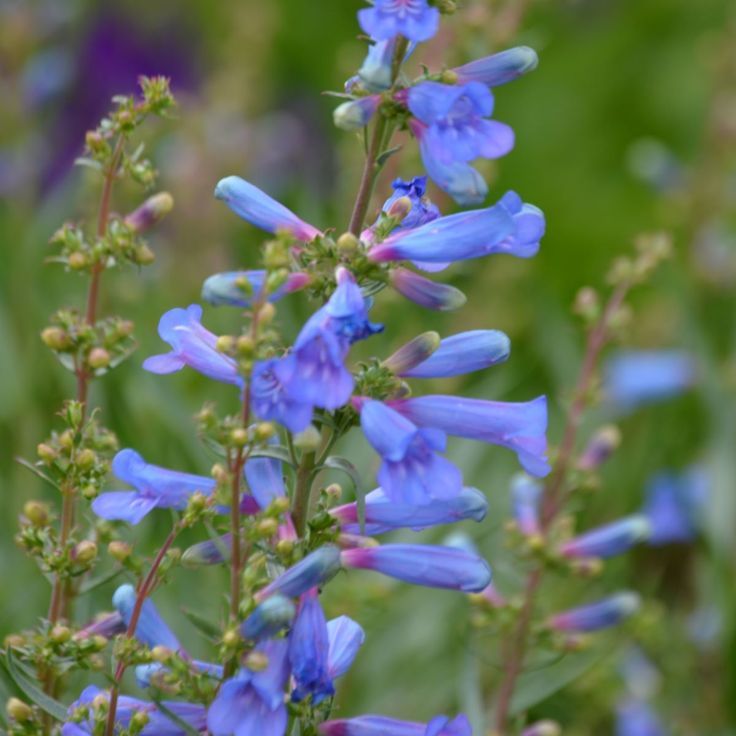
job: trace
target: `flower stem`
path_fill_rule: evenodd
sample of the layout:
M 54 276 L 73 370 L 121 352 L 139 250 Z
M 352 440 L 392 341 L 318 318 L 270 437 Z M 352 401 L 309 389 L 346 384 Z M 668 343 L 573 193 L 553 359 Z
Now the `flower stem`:
M 299 466 L 297 470 L 295 488 L 292 507 L 292 518 L 295 529 L 300 538 L 304 535 L 310 502 L 312 473 L 316 464 L 316 451 L 304 453 Z
M 381 153 L 388 144 L 392 130 L 389 121 L 379 108 L 368 147 L 361 178 L 349 225 L 349 232 L 356 236 L 360 236 L 373 192 L 380 166 L 378 159 Z M 397 78 L 409 43 L 405 38 L 401 37 L 396 45 L 392 67 L 392 87 Z
M 616 286 L 599 320 L 589 333 L 582 365 L 574 391 L 574 398 L 567 416 L 557 459 L 544 489 L 541 512 L 541 532 L 546 532 L 554 521 L 561 507 L 567 479 L 583 414 L 589 403 L 590 391 L 602 350 L 608 340 L 611 322 L 621 306 L 631 286 L 630 281 L 623 281 Z M 543 578 L 544 569 L 541 565 L 534 568 L 527 577 L 522 607 L 508 647 L 503 658 L 503 676 L 495 706 L 495 729 L 500 736 L 506 733 L 510 707 L 517 682 L 522 670 L 527 650 L 536 597 Z
M 125 637 L 134 638 L 138 622 L 141 614 L 143 603 L 150 593 L 154 584 L 157 572 L 167 552 L 173 543 L 180 530 L 180 526 L 176 525 L 172 529 L 157 554 L 147 575 L 139 587 L 135 603 Z M 113 736 L 114 732 L 115 720 L 121 682 L 127 668 L 126 662 L 122 660 L 117 664 L 114 676 L 114 683 L 110 693 L 109 708 L 105 732 L 105 736 Z

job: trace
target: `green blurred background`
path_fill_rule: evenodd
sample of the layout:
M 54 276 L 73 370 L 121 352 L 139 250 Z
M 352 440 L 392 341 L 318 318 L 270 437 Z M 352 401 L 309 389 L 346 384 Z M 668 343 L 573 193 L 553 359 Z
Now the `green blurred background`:
M 612 563 L 601 581 L 552 585 L 545 594 L 554 609 L 624 585 L 656 597 L 635 632 L 664 674 L 658 705 L 675 734 L 736 734 L 736 645 L 733 623 L 736 434 L 734 285 L 736 281 L 733 156 L 736 136 L 736 37 L 727 0 L 548 0 L 502 3 L 468 0 L 435 40 L 415 53 L 409 67 L 453 65 L 511 45 L 527 44 L 539 51 L 540 66 L 533 74 L 497 91 L 495 116 L 516 129 L 517 148 L 493 167 L 486 167 L 494 199 L 511 187 L 546 212 L 548 229 L 540 254 L 533 261 L 493 258 L 454 267 L 447 277 L 470 296 L 466 308 L 447 315 L 433 315 L 390 294 L 381 294 L 374 315 L 388 330 L 355 353 L 384 355 L 421 330 L 504 329 L 513 341 L 511 361 L 487 373 L 428 386 L 427 390 L 519 401 L 547 392 L 551 408 L 550 440 L 555 443 L 580 359 L 583 336 L 569 308 L 580 286 L 602 286 L 611 260 L 629 249 L 636 233 L 664 228 L 674 233 L 676 256 L 632 299 L 635 311 L 625 342 L 636 347 L 682 347 L 695 353 L 701 376 L 694 392 L 623 420 L 623 444 L 581 520 L 584 526 L 636 510 L 651 472 L 705 461 L 713 479 L 701 540 L 691 549 L 642 551 Z M 93 217 L 98 197 L 94 176 L 70 165 L 113 94 L 133 92 L 138 73 L 170 75 L 180 103 L 175 119 L 148 128 L 162 188 L 173 193 L 176 209 L 151 239 L 158 260 L 152 268 L 104 275 L 102 310 L 135 320 L 140 347 L 134 358 L 95 385 L 91 397 L 121 441 L 157 464 L 205 473 L 213 459 L 196 439 L 192 416 L 207 399 L 227 410 L 233 393 L 189 371 L 165 379 L 141 371 L 142 358 L 162 349 L 155 330 L 161 312 L 196 301 L 203 278 L 214 271 L 254 266 L 261 235 L 212 198 L 214 183 L 229 173 L 250 179 L 318 226 L 345 228 L 362 163 L 360 140 L 332 128 L 330 90 L 338 90 L 360 64 L 365 46 L 357 37 L 356 0 L 291 0 L 27 1 L 0 0 L 0 256 L 0 634 L 27 626 L 46 610 L 48 586 L 12 542 L 19 510 L 28 498 L 56 498 L 13 458 L 34 458 L 35 447 L 55 425 L 54 415 L 74 384 L 37 337 L 56 307 L 83 303 L 84 279 L 45 262 L 48 239 L 61 222 Z M 341 715 L 375 711 L 414 719 L 463 707 L 479 719 L 482 692 L 492 693 L 500 659 L 498 639 L 470 631 L 468 604 L 453 594 L 414 589 L 356 574 L 329 588 L 329 613 L 348 612 L 364 624 L 369 638 L 337 701 Z M 585 676 L 537 705 L 538 712 L 561 720 L 567 734 L 611 733 L 611 712 L 621 688 L 614 665 L 629 636 L 613 634 L 588 659 L 537 670 L 536 679 L 562 687 L 578 668 Z M 508 509 L 508 479 L 516 467 L 510 453 L 484 446 L 456 442 L 450 450 L 471 481 L 489 494 L 491 512 L 484 523 L 467 527 L 493 565 L 499 588 L 512 595 L 521 583 L 500 534 Z M 177 572 L 159 602 L 196 652 L 207 653 L 178 604 L 217 617 L 223 580 L 219 571 Z M 421 171 L 414 147 L 408 144 L 383 175 L 375 205 L 387 194 L 391 176 L 411 177 Z M 288 335 L 304 318 L 306 302 L 297 296 L 278 309 Z M 153 549 L 158 535 L 155 518 L 130 531 L 139 552 Z M 376 466 L 358 437 L 348 437 L 343 447 L 370 474 Z M 236 315 L 209 308 L 204 319 L 214 332 L 234 329 Z M 80 604 L 79 618 L 107 606 L 113 584 Z M 117 190 L 113 209 L 126 213 L 142 199 L 140 191 Z M 689 635 L 694 613 L 709 621 L 708 637 Z M 591 413 L 586 430 L 607 419 L 603 410 Z M 433 190 L 445 213 L 453 205 Z

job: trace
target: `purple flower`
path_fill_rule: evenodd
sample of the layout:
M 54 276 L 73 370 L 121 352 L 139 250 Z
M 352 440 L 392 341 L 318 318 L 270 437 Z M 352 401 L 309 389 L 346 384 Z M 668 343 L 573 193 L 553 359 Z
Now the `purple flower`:
M 217 485 L 213 479 L 163 468 L 146 463 L 138 453 L 131 449 L 124 449 L 117 453 L 112 464 L 112 471 L 117 477 L 135 487 L 137 491 L 111 491 L 100 494 L 92 503 L 93 512 L 104 519 L 126 521 L 132 524 L 137 524 L 154 508 L 173 508 L 179 510 L 185 509 L 192 494 L 198 492 L 210 495 Z
M 344 362 L 351 344 L 381 331 L 384 327 L 370 323 L 368 316 L 368 304 L 352 274 L 344 268 L 337 268 L 337 288 L 325 305 L 312 315 L 300 332 L 294 344 L 293 355 L 296 362 L 293 376 L 285 381 L 287 394 L 294 400 L 329 410 L 334 410 L 346 404 L 352 392 L 354 384 L 352 375 L 345 366 Z
M 440 283 L 436 283 L 407 269 L 399 267 L 391 270 L 389 277 L 389 281 L 392 287 L 406 298 L 423 307 L 439 311 L 449 311 L 457 309 L 463 306 L 467 300 L 466 296 L 459 290 L 454 287 Z
M 335 545 L 325 545 L 312 552 L 283 573 L 255 595 L 256 601 L 260 602 L 277 593 L 290 597 L 297 597 L 311 589 L 321 585 L 334 576 L 341 566 L 340 551 Z
M 620 703 L 617 709 L 616 724 L 616 736 L 667 736 L 667 732 L 656 713 L 645 701 L 634 698 L 630 698 Z
M 328 644 L 327 669 L 330 677 L 334 680 L 343 675 L 348 671 L 365 639 L 365 633 L 359 624 L 347 616 L 343 615 L 327 622 Z
M 489 87 L 493 87 L 505 84 L 535 69 L 538 63 L 538 57 L 535 51 L 528 47 L 520 46 L 473 61 L 451 70 L 457 75 L 457 82 L 462 85 L 471 82 L 479 82 Z
M 377 715 L 365 715 L 350 719 L 333 720 L 322 723 L 319 727 L 319 732 L 325 736 L 472 736 L 472 729 L 466 716 L 460 715 L 452 720 L 445 716 L 438 716 L 432 719 L 428 724 L 404 721 Z
M 285 639 L 275 639 L 260 644 L 254 649 L 269 660 L 266 669 L 256 672 L 242 667 L 233 678 L 224 682 L 207 713 L 207 727 L 212 736 L 284 736 L 288 721 L 288 716 L 284 702 L 284 691 L 289 673 L 287 653 L 288 645 Z
M 442 340 L 439 346 L 428 359 L 411 369 L 398 374 L 408 378 L 436 378 L 456 376 L 480 370 L 504 361 L 509 357 L 511 348 L 508 336 L 498 330 L 475 330 L 457 334 Z
M 609 403 L 618 410 L 626 412 L 634 409 L 641 405 L 667 399 L 681 394 L 693 385 L 696 377 L 696 368 L 692 356 L 684 351 L 674 350 L 661 350 L 659 351 L 622 351 L 610 358 L 605 367 L 604 376 L 604 390 Z
M 375 114 L 381 102 L 381 97 L 378 95 L 371 95 L 347 101 L 339 105 L 333 112 L 333 120 L 336 127 L 346 131 L 355 131 L 359 130 L 367 125 Z
M 143 603 L 139 619 L 134 633 L 136 638 L 148 647 L 163 646 L 175 652 L 182 649 L 181 645 L 176 637 L 160 615 L 154 603 L 147 597 Z M 112 601 L 114 606 L 122 618 L 126 626 L 129 626 L 137 598 L 136 588 L 129 584 L 125 584 L 118 587 L 113 596 Z
M 248 616 L 241 625 L 240 629 L 243 636 L 248 639 L 259 640 L 272 637 L 291 624 L 296 614 L 296 608 L 290 599 L 280 595 L 274 595 L 260 603 Z
M 536 535 L 540 533 L 539 509 L 543 491 L 541 484 L 524 474 L 519 472 L 512 480 L 511 489 L 512 504 L 515 518 L 519 529 L 523 535 L 528 536 Z
M 419 42 L 427 41 L 435 35 L 439 27 L 440 14 L 437 8 L 429 6 L 427 0 L 374 0 L 373 7 L 358 10 L 358 19 L 362 30 L 371 37 L 379 41 L 390 39 L 399 34 L 412 41 Z
M 532 475 L 543 476 L 551 470 L 545 456 L 546 448 L 547 407 L 546 397 L 542 396 L 529 402 L 519 403 L 489 401 L 437 395 L 391 401 L 390 406 L 419 427 L 432 427 L 453 435 L 482 441 L 506 447 L 514 451 L 525 470 Z
M 370 92 L 382 92 L 388 90 L 392 85 L 393 62 L 398 38 L 395 37 L 380 41 L 372 41 L 369 45 L 366 56 L 356 76 L 350 79 L 345 86 L 347 92 L 351 91 L 358 82 L 362 83 L 363 87 Z M 410 43 L 404 57 L 405 62 L 416 48 L 416 43 Z
M 266 280 L 267 272 L 263 270 L 253 270 L 251 271 L 238 271 L 215 274 L 205 280 L 202 290 L 202 300 L 216 306 L 227 305 L 247 308 L 262 295 Z M 268 296 L 268 301 L 273 302 L 277 301 L 288 294 L 304 288 L 310 279 L 306 273 L 296 272 L 288 275 L 285 283 Z M 239 285 L 243 280 L 250 285 L 247 294 Z
M 407 210 L 397 226 L 393 229 L 392 233 L 413 229 L 439 218 L 441 214 L 439 210 L 426 196 L 426 177 L 420 176 L 407 181 L 397 178 L 392 183 L 393 193 L 384 203 L 382 207 L 382 213 L 392 215 L 400 202 L 406 202 Z M 373 225 L 361 234 L 361 240 L 367 243 L 373 243 L 375 229 L 380 225 L 381 219 L 380 216 Z
M 335 694 L 333 682 L 328 670 L 329 639 L 326 619 L 320 602 L 317 589 L 311 589 L 301 596 L 297 615 L 289 635 L 289 658 L 292 674 L 296 685 L 291 698 L 297 703 L 311 694 L 313 705 Z
M 447 500 L 458 495 L 462 488 L 462 474 L 456 466 L 437 453 L 445 450 L 446 438 L 445 433 L 433 428 L 421 429 L 382 402 L 367 400 L 361 407 L 360 415 L 363 432 L 371 445 L 381 457 L 383 462 L 376 477 L 387 497 L 393 502 L 415 505 L 427 504 L 436 499 Z
M 638 611 L 640 604 L 640 597 L 634 592 L 622 592 L 594 603 L 566 611 L 555 615 L 550 619 L 549 626 L 555 630 L 567 632 L 590 632 L 614 626 Z
M 590 557 L 607 558 L 623 553 L 636 544 L 647 540 L 651 534 L 651 526 L 645 515 L 638 514 L 626 517 L 606 525 L 596 528 L 564 543 L 560 550 L 565 557 L 578 558 Z
M 158 331 L 161 339 L 170 344 L 172 348 L 171 352 L 150 357 L 144 361 L 143 368 L 153 373 L 166 374 L 181 370 L 184 366 L 188 366 L 215 380 L 242 386 L 243 380 L 238 373 L 237 363 L 231 358 L 216 350 L 217 337 L 201 325 L 202 307 L 193 303 L 187 309 L 176 308 L 164 313 L 159 322 Z
M 254 364 L 251 380 L 250 389 L 254 412 L 260 419 L 277 421 L 286 427 L 291 433 L 297 433 L 307 428 L 311 422 L 314 406 L 311 402 L 295 396 L 290 386 L 298 380 L 298 366 L 296 357 L 293 353 L 281 358 L 274 358 L 263 361 L 259 361 Z M 350 389 L 352 392 L 352 376 Z
M 430 587 L 458 590 L 465 592 L 477 592 L 482 590 L 491 582 L 491 571 L 487 563 L 480 557 L 460 549 L 440 546 L 404 544 L 387 545 L 343 550 L 341 554 L 342 563 L 346 567 L 372 570 L 408 583 Z
M 434 499 L 431 503 L 419 505 L 393 502 L 380 487 L 365 496 L 365 533 L 371 536 L 402 528 L 409 528 L 419 530 L 438 525 L 451 523 L 466 519 L 483 520 L 487 512 L 487 500 L 479 490 L 465 486 L 458 495 L 450 499 Z M 342 506 L 331 509 L 329 513 L 340 523 L 343 532 L 351 534 L 359 533 L 360 529 L 357 503 L 353 502 Z
M 494 105 L 493 93 L 483 83 L 473 81 L 457 86 L 428 81 L 411 87 L 408 92 L 407 104 L 414 118 L 410 127 L 419 141 L 422 160 L 429 175 L 441 189 L 447 192 L 460 204 L 468 205 L 481 203 L 487 194 L 486 182 L 468 163 L 478 158 L 495 159 L 508 153 L 514 146 L 514 132 L 508 125 L 490 119 Z
M 187 731 L 171 719 L 153 703 L 126 696 L 119 696 L 117 704 L 115 733 L 128 728 L 132 717 L 139 712 L 145 712 L 149 720 L 140 732 L 141 736 L 187 736 Z M 84 689 L 79 698 L 68 707 L 69 718 L 73 717 L 76 710 L 84 707 L 88 709 L 89 715 L 79 722 L 68 720 L 62 727 L 62 736 L 90 736 L 95 733 L 94 702 L 101 697 L 109 700 L 109 693 L 91 684 Z M 204 731 L 206 723 L 206 710 L 204 706 L 179 701 L 175 702 L 165 702 L 161 704 L 176 717 L 197 731 Z
M 250 183 L 236 176 L 229 176 L 219 181 L 214 192 L 216 198 L 224 201 L 233 212 L 260 229 L 273 233 L 284 231 L 301 241 L 308 242 L 321 235 L 321 231 L 302 220 L 287 208 Z
M 539 248 L 539 240 L 544 232 L 544 216 L 535 206 L 522 203 L 515 193 L 508 191 L 497 204 L 487 208 L 468 211 L 442 217 L 414 229 L 396 232 L 369 250 L 369 258 L 377 262 L 410 260 L 420 264 L 439 264 L 476 258 L 496 253 L 504 253 L 525 258 L 533 256 Z
M 261 509 L 266 510 L 274 500 L 286 496 L 286 491 L 284 483 L 283 466 L 281 461 L 271 457 L 251 457 L 245 464 L 244 473 L 249 490 Z M 274 438 L 271 443 L 275 445 L 278 441 Z
M 101 635 L 109 639 L 111 639 L 118 634 L 125 633 L 127 627 L 120 614 L 116 612 L 99 616 L 84 628 L 75 633 L 74 639 L 79 640 L 90 638 L 96 635 Z
M 643 510 L 651 529 L 649 544 L 655 546 L 675 542 L 689 542 L 695 537 L 698 517 L 701 508 L 707 497 L 709 478 L 701 466 L 693 466 L 680 475 L 661 473 L 655 476 L 649 484 L 646 501 Z

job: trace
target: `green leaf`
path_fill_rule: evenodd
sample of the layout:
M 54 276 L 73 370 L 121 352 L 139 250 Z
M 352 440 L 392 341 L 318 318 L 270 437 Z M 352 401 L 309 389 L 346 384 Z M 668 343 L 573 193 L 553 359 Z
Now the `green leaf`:
M 80 586 L 79 591 L 80 596 L 88 593 L 92 591 L 119 576 L 123 571 L 122 567 L 117 569 L 113 569 L 99 576 L 90 579 Z
M 253 450 L 249 455 L 250 458 L 257 457 L 266 457 L 276 459 L 293 467 L 293 462 L 287 448 L 280 446 L 268 446 L 257 450 Z
M 576 654 L 568 655 L 550 665 L 526 672 L 519 677 L 510 708 L 510 714 L 515 715 L 525 711 L 571 683 L 604 658 L 610 650 L 598 647 Z
M 200 732 L 198 731 L 168 708 L 159 700 L 153 699 L 161 713 L 178 726 L 186 733 L 190 736 L 201 736 Z
M 219 627 L 200 614 L 187 608 L 182 607 L 181 610 L 183 614 L 197 630 L 207 637 L 213 639 L 219 639 L 222 633 Z
M 361 534 L 365 532 L 365 493 L 359 473 L 357 469 L 351 462 L 344 458 L 339 456 L 330 456 L 324 460 L 323 466 L 341 471 L 347 474 L 350 478 L 354 486 L 357 505 L 357 511 Z
M 30 700 L 55 719 L 59 721 L 65 721 L 67 714 L 67 710 L 65 706 L 47 695 L 38 687 L 34 681 L 35 679 L 25 672 L 20 664 L 16 662 L 12 651 L 8 650 L 5 654 L 3 664 L 12 680 L 24 694 Z
M 61 487 L 49 476 L 33 463 L 20 457 L 16 457 L 15 460 L 21 465 L 57 489 Z
M 401 150 L 403 146 L 399 145 L 384 151 L 377 156 L 376 160 L 376 164 L 379 168 L 383 166 L 389 159 L 392 156 Z
M 102 172 L 103 168 L 101 163 L 93 159 L 86 157 L 79 157 L 74 160 L 74 165 L 91 168 L 91 169 Z

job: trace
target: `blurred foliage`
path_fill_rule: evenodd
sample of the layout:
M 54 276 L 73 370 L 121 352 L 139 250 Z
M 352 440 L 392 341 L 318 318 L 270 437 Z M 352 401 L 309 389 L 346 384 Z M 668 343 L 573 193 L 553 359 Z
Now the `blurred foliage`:
M 636 313 L 625 340 L 634 346 L 681 346 L 695 352 L 702 371 L 692 394 L 622 420 L 623 446 L 609 465 L 584 521 L 596 523 L 636 509 L 651 472 L 706 459 L 715 479 L 699 549 L 641 550 L 609 565 L 605 587 L 618 583 L 658 596 L 634 631 L 665 676 L 658 705 L 676 734 L 728 734 L 736 721 L 735 535 L 736 237 L 733 179 L 736 97 L 736 38 L 727 0 L 539 0 L 504 9 L 490 0 L 468 0 L 443 32 L 411 62 L 464 61 L 498 48 L 497 43 L 533 45 L 540 54 L 539 70 L 496 93 L 496 116 L 516 128 L 517 147 L 490 170 L 494 196 L 511 187 L 545 210 L 549 228 L 539 257 L 527 262 L 497 257 L 454 267 L 451 282 L 469 294 L 469 304 L 457 313 L 436 316 L 389 295 L 381 299 L 374 315 L 388 330 L 370 343 L 380 355 L 430 326 L 445 334 L 479 326 L 508 332 L 514 349 L 511 361 L 482 375 L 440 384 L 477 397 L 512 400 L 549 393 L 552 410 L 550 438 L 555 442 L 581 354 L 582 338 L 568 307 L 581 285 L 601 285 L 609 264 L 641 230 L 672 229 L 677 255 L 635 298 Z M 47 264 L 48 240 L 61 220 L 94 214 L 98 196 L 87 171 L 70 165 L 112 94 L 133 91 L 138 73 L 167 73 L 181 103 L 176 119 L 159 124 L 152 157 L 161 172 L 160 186 L 174 194 L 175 210 L 151 240 L 158 262 L 141 276 L 133 270 L 103 281 L 103 302 L 137 323 L 138 356 L 96 384 L 92 399 L 121 440 L 158 464 L 205 473 L 213 460 L 197 441 L 191 416 L 207 400 L 232 401 L 232 392 L 188 371 L 164 379 L 141 371 L 142 358 L 160 350 L 155 326 L 162 311 L 196 301 L 206 274 L 249 264 L 262 235 L 232 215 L 210 195 L 216 180 L 230 173 L 248 177 L 315 224 L 345 226 L 362 161 L 360 140 L 331 128 L 332 100 L 320 92 L 339 89 L 363 57 L 355 20 L 356 0 L 317 4 L 291 0 L 115 2 L 0 1 L 0 244 L 0 526 L 0 633 L 26 626 L 48 606 L 48 584 L 13 545 L 17 514 L 28 498 L 57 499 L 14 458 L 31 458 L 73 384 L 38 338 L 52 310 L 83 302 L 83 283 Z M 346 612 L 364 624 L 369 638 L 354 670 L 342 685 L 335 713 L 381 712 L 418 718 L 462 707 L 478 718 L 481 686 L 492 691 L 500 660 L 496 638 L 470 632 L 468 604 L 461 597 L 389 583 L 353 572 L 328 592 L 328 613 Z M 582 678 L 544 702 L 539 712 L 566 725 L 565 734 L 608 733 L 620 683 L 613 668 L 628 634 L 607 635 Z M 498 588 L 512 594 L 520 584 L 504 553 L 500 530 L 508 511 L 507 485 L 515 463 L 505 451 L 465 442 L 451 446 L 468 479 L 490 495 L 490 516 L 481 526 L 466 525 L 494 567 Z M 158 599 L 195 654 L 205 650 L 177 605 L 210 614 L 225 573 L 176 571 L 169 595 Z M 375 202 L 385 195 L 392 175 L 413 176 L 420 166 L 409 145 L 404 155 L 393 158 Z M 79 618 L 108 607 L 113 581 L 79 603 Z M 158 534 L 151 518 L 130 532 L 138 551 L 151 550 Z M 295 296 L 278 311 L 290 330 L 303 318 L 305 303 Z M 556 606 L 579 601 L 581 585 L 545 591 Z M 209 308 L 206 319 L 214 331 L 232 326 L 235 315 Z M 694 614 L 715 622 L 708 636 L 688 637 Z M 139 203 L 119 189 L 112 209 L 127 213 Z M 345 440 L 362 455 L 366 472 L 374 471 L 359 437 Z M 587 419 L 591 429 L 606 418 L 597 410 Z M 583 595 L 592 599 L 601 585 L 590 581 Z M 432 193 L 446 213 L 451 203 Z

